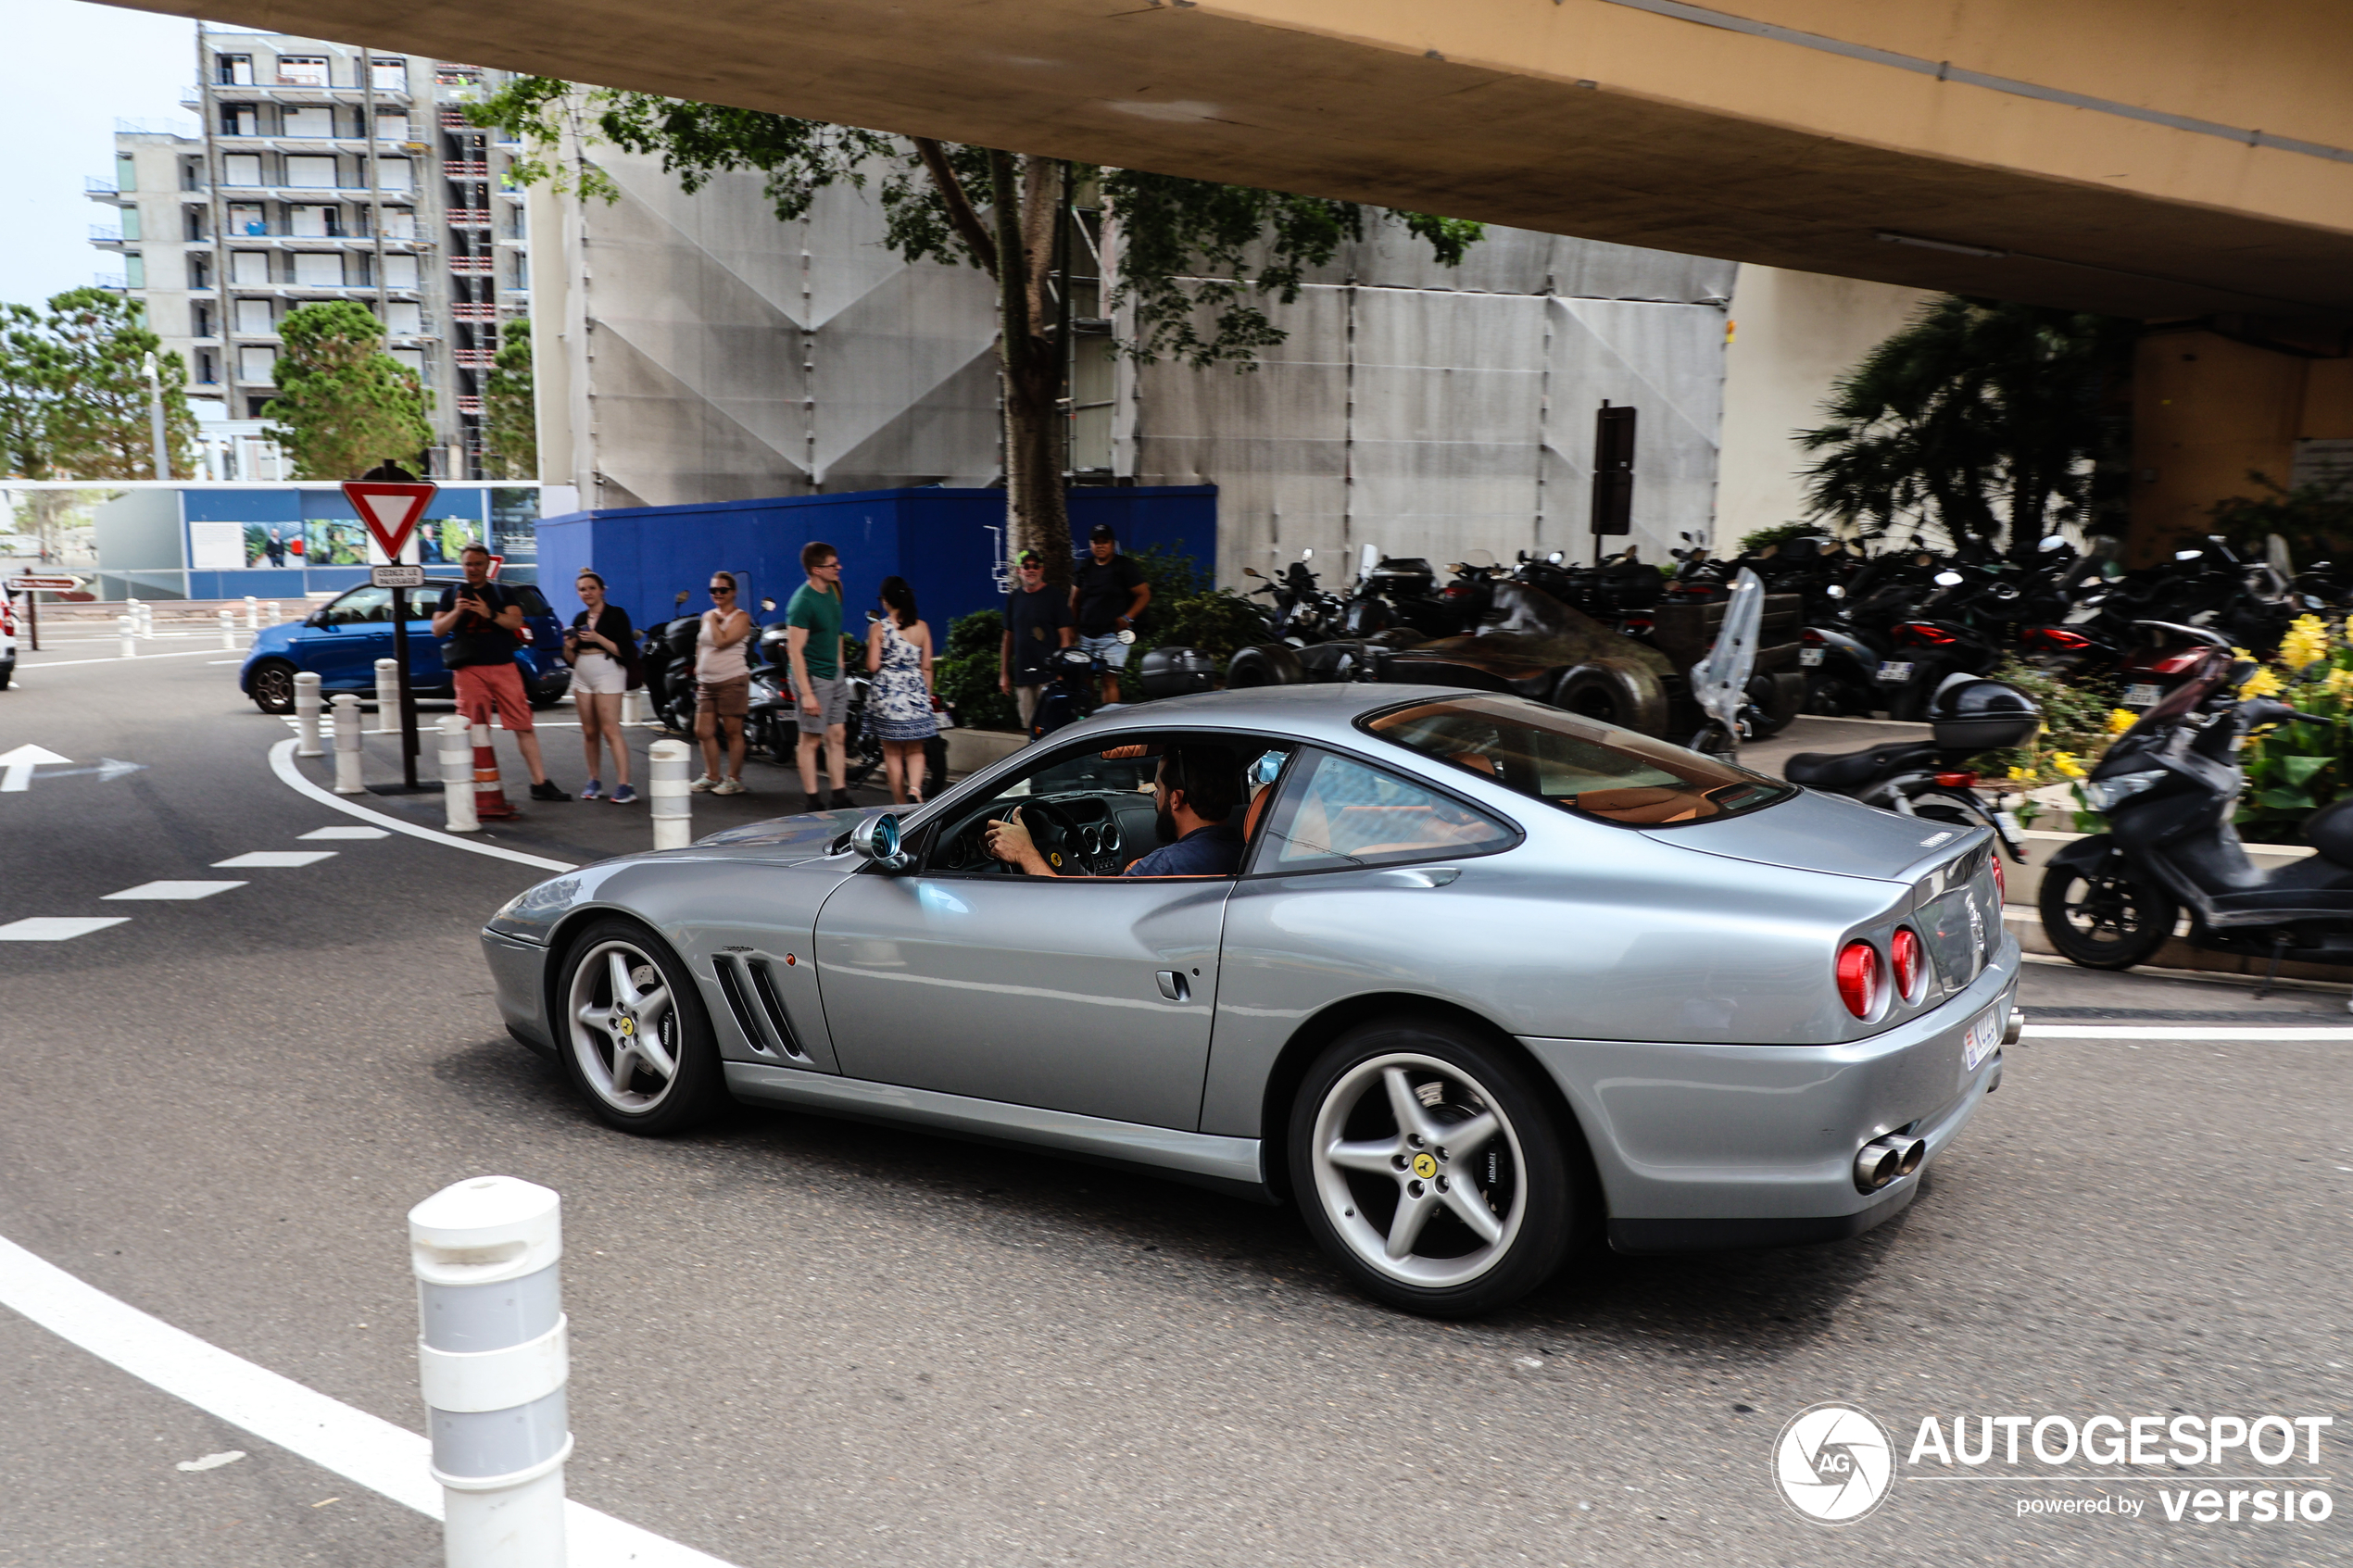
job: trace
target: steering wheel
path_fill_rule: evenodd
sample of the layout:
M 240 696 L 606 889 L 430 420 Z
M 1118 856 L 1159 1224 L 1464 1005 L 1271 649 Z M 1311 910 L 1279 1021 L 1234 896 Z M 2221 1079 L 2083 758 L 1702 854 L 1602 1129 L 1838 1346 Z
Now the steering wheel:
M 1027 827 L 1034 846 L 1058 874 L 1067 867 L 1084 872 L 1093 870 L 1084 858 L 1082 831 L 1073 815 L 1060 804 L 1041 798 L 1026 798 L 1015 803 L 1024 825 Z M 1020 868 L 1010 861 L 997 861 L 1001 873 L 1020 875 Z

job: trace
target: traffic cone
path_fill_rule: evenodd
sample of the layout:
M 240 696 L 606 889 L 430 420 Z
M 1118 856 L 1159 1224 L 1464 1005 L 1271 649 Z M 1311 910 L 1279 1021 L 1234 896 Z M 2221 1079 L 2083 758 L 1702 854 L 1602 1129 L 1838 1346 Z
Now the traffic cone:
M 477 721 L 472 728 L 474 765 L 474 790 L 477 818 L 483 821 L 508 820 L 519 817 L 520 813 L 504 795 L 490 725 Z

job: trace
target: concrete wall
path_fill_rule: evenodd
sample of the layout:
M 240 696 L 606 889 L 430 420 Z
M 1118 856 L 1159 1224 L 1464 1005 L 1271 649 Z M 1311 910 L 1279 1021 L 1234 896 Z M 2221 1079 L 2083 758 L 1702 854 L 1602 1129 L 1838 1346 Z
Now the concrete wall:
M 1590 494 L 1595 411 L 1604 400 L 1639 409 L 1632 539 L 1654 560 L 1683 530 L 1706 534 L 1715 501 L 1724 323 L 1734 268 L 1725 262 L 1497 228 L 1450 270 L 1400 228 L 1384 225 L 1310 277 L 1297 302 L 1266 307 L 1290 335 L 1255 371 L 1131 364 L 1125 370 L 1116 466 L 1148 483 L 1217 483 L 1221 493 L 1219 580 L 1237 581 L 1240 567 L 1295 558 L 1302 546 L 1353 557 L 1360 545 L 1445 561 L 1481 546 L 1508 561 L 1521 548 L 1591 556 Z
M 1894 285 L 1743 264 L 1734 285 L 1725 366 L 1724 407 L 1717 499 L 1718 536 L 1728 550 L 1745 533 L 1805 517 L 1803 470 L 1809 460 L 1793 441 L 1795 432 L 1817 424 L 1833 383 L 1874 346 L 1897 331 L 1932 294 Z

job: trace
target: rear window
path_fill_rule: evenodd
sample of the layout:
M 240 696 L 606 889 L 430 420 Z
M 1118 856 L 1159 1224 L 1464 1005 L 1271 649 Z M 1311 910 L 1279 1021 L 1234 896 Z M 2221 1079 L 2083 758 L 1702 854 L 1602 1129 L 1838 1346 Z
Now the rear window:
M 1793 787 L 1743 768 L 1517 697 L 1475 695 L 1410 705 L 1365 716 L 1358 724 L 1372 735 L 1575 814 L 1628 825 L 1651 826 L 1724 819 L 1770 806 L 1797 793 Z

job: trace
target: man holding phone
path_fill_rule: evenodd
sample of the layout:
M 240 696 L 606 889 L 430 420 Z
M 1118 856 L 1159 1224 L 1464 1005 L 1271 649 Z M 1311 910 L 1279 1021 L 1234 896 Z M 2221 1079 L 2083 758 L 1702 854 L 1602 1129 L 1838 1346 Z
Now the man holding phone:
M 515 655 L 525 613 L 517 598 L 490 579 L 490 552 L 479 543 L 466 546 L 461 558 L 466 581 L 444 590 L 432 622 L 432 633 L 440 643 L 444 665 L 451 671 L 459 711 L 472 724 L 489 726 L 495 710 L 501 724 L 512 734 L 532 778 L 532 799 L 560 802 L 570 797 L 547 779 L 533 721 L 531 709 Z

